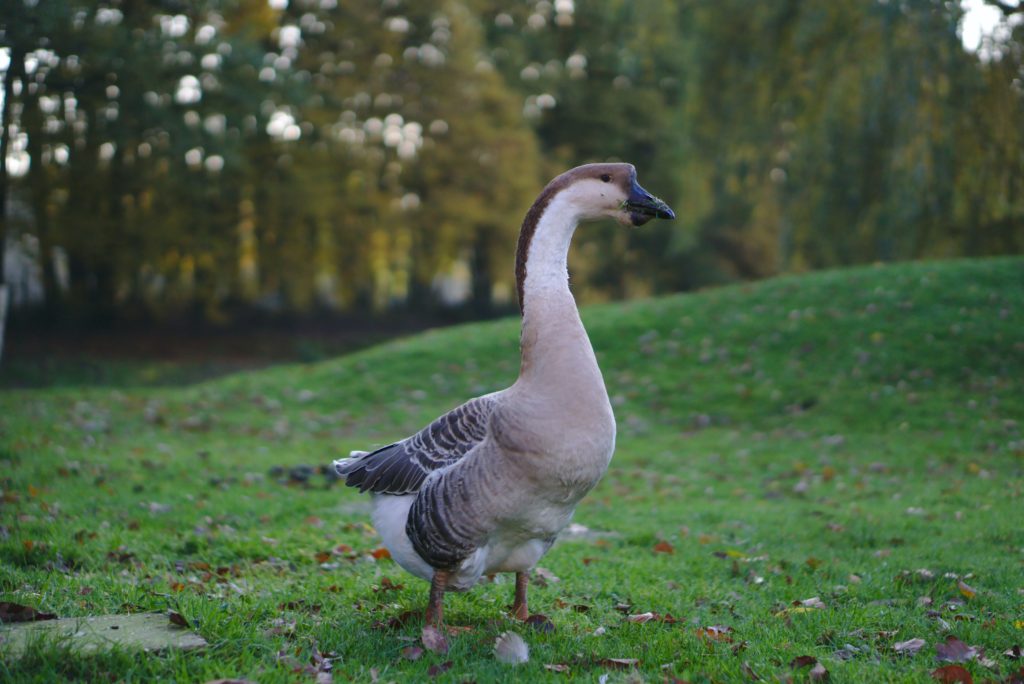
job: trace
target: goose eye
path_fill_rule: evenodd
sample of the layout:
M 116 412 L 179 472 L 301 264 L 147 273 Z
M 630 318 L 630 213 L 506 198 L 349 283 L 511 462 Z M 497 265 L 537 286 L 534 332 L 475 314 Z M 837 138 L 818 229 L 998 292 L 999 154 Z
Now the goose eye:
M 611 178 L 612 177 L 608 174 L 603 174 L 600 176 L 600 180 L 606 183 L 610 182 Z

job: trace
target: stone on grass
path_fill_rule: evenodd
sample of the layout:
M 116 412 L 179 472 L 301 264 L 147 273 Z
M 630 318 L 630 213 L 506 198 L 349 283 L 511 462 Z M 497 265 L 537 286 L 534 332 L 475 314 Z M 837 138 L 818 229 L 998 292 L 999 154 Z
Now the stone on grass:
M 22 655 L 31 644 L 41 641 L 66 646 L 76 653 L 85 654 L 114 648 L 135 649 L 151 652 L 171 650 L 192 650 L 205 648 L 208 644 L 202 637 L 188 629 L 172 624 L 165 613 L 146 613 L 142 614 L 110 615 L 65 618 L 38 622 L 29 622 L 0 626 L 0 650 L 5 656 L 16 657 Z

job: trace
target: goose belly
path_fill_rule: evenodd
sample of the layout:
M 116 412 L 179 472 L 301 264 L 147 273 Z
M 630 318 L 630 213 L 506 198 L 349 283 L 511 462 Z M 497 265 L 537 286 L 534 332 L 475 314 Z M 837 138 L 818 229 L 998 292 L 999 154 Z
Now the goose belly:
M 372 518 L 374 526 L 394 561 L 409 573 L 431 582 L 434 569 L 416 553 L 406 533 L 406 524 L 410 508 L 417 495 L 411 494 L 398 496 L 392 495 L 378 494 L 373 497 L 373 509 Z
M 551 547 L 557 535 L 571 520 L 574 506 L 553 506 L 534 511 L 529 520 L 520 520 L 499 524 L 484 543 L 463 560 L 449 581 L 449 590 L 465 591 L 477 584 L 482 576 L 499 572 L 525 572 L 533 569 L 541 558 Z M 374 499 L 373 522 L 392 558 L 398 565 L 410 573 L 427 581 L 432 579 L 434 570 L 414 549 L 407 535 L 406 522 L 415 495 L 376 495 Z
M 558 534 L 570 521 L 573 513 L 573 506 L 549 510 L 545 520 L 533 520 L 536 524 L 526 526 L 522 520 L 498 525 L 484 544 L 463 561 L 451 582 L 453 590 L 465 590 L 475 585 L 482 576 L 502 572 L 526 572 L 532 570 L 552 546 Z

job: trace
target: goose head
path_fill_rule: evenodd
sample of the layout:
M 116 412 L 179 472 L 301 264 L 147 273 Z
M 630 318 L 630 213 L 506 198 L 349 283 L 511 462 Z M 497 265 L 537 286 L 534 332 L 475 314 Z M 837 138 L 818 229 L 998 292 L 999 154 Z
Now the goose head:
M 574 206 L 579 220 L 589 220 L 610 217 L 624 225 L 641 226 L 653 218 L 674 219 L 676 215 L 667 204 L 651 194 L 639 185 L 635 167 L 626 163 L 599 163 L 584 165 L 568 171 L 551 184 L 563 186 L 560 192 Z

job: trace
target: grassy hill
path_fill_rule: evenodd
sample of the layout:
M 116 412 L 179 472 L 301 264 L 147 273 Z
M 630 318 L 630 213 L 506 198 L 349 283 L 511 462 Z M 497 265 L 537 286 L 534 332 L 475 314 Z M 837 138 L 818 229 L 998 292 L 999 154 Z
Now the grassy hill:
M 836 681 L 931 681 L 938 646 L 951 634 L 985 653 L 963 665 L 978 678 L 1006 678 L 1022 664 L 1001 655 L 1024 637 L 1024 258 L 896 265 L 827 272 L 693 294 L 588 308 L 583 312 L 619 421 L 618 449 L 608 475 L 577 511 L 578 535 L 557 545 L 541 564 L 558 579 L 532 588 L 531 607 L 553 619 L 554 633 L 533 632 L 504 618 L 513 588 L 506 578 L 447 599 L 447 623 L 472 627 L 452 638 L 452 652 L 409 661 L 401 657 L 421 622 L 387 628 L 388 620 L 425 604 L 427 586 L 371 552 L 378 547 L 365 498 L 294 466 L 324 464 L 349 451 L 399 439 L 470 396 L 504 387 L 514 380 L 518 364 L 518 320 L 438 330 L 318 364 L 282 366 L 179 389 L 59 389 L 0 393 L 0 598 L 67 616 L 175 608 L 212 644 L 203 655 L 54 655 L 55 644 L 40 644 L 26 657 L 0 665 L 0 679 L 45 681 L 58 677 L 197 680 L 234 676 L 290 682 L 295 659 L 307 664 L 314 648 L 335 655 L 334 678 L 405 680 L 428 677 L 430 668 L 451 661 L 441 681 L 625 677 L 608 658 L 636 658 L 643 677 L 718 681 L 808 675 L 790 664 L 798 655 L 816 657 Z M 507 629 L 519 630 L 531 647 L 531 661 L 518 668 L 498 664 L 490 651 L 495 637 Z M 893 645 L 917 637 L 928 642 L 915 656 L 899 655 Z M 674 617 L 640 624 L 625 617 L 648 612 Z M 546 664 L 568 666 L 568 675 L 544 668 Z

